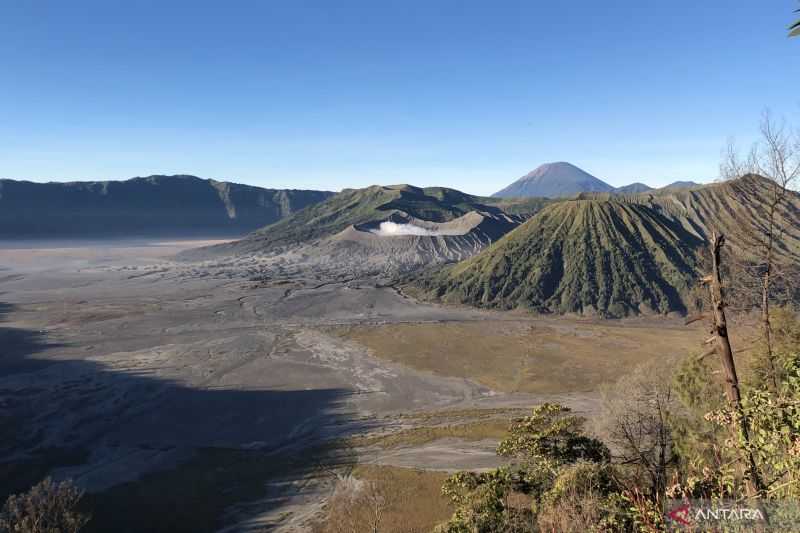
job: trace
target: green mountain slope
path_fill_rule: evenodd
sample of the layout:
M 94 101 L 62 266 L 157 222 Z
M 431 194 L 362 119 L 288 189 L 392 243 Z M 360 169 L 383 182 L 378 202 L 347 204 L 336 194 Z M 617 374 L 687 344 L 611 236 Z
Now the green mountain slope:
M 767 217 L 768 203 L 774 192 L 774 184 L 759 176 L 749 175 L 739 179 L 710 185 L 690 190 L 678 191 L 653 197 L 653 201 L 663 209 L 666 215 L 673 217 L 689 231 L 705 240 L 709 239 L 713 231 L 725 234 L 727 239 L 729 251 L 742 258 L 751 256 L 754 250 L 740 236 L 742 228 L 765 223 Z M 800 263 L 800 195 L 792 192 L 776 214 L 785 229 L 781 239 L 781 245 L 775 251 L 781 261 L 789 263 Z
M 683 295 L 689 291 L 695 277 L 696 251 L 703 241 L 650 205 L 614 200 L 567 200 L 547 207 L 537 215 L 478 255 L 466 261 L 420 277 L 414 284 L 418 293 L 449 302 L 504 309 L 521 307 L 543 312 L 598 314 L 609 316 L 619 316 L 642 311 L 668 312 L 685 310 Z
M 406 286 L 410 293 L 447 302 L 505 309 L 520 307 L 544 312 L 598 314 L 605 316 L 620 316 L 645 311 L 686 312 L 692 287 L 696 286 L 699 264 L 706 253 L 705 244 L 713 232 L 725 233 L 728 242 L 727 253 L 739 260 L 754 260 L 753 249 L 741 236 L 742 228 L 763 222 L 772 185 L 759 176 L 748 176 L 735 180 L 682 191 L 648 193 L 616 197 L 606 194 L 583 194 L 574 199 L 550 205 L 519 227 L 479 254 L 462 263 L 421 274 Z M 800 195 L 792 192 L 788 203 L 779 211 L 786 228 L 775 256 L 788 267 L 800 263 Z
M 188 259 L 196 259 L 206 255 L 234 255 L 273 250 L 277 248 L 311 242 L 335 235 L 352 225 L 360 225 L 386 219 L 396 213 L 405 214 L 415 218 L 433 222 L 447 222 L 473 211 L 483 212 L 515 219 L 516 223 L 539 210 L 548 201 L 543 199 L 518 199 L 510 200 L 472 196 L 453 189 L 437 187 L 421 188 L 405 185 L 391 186 L 373 186 L 361 189 L 346 189 L 325 201 L 302 210 L 273 224 L 256 231 L 237 242 L 187 252 L 181 256 Z

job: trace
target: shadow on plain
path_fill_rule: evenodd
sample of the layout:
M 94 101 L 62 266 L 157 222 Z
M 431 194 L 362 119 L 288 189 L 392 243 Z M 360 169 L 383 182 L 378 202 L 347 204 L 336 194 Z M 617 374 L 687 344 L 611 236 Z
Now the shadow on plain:
M 94 361 L 54 359 L 40 354 L 56 355 L 60 345 L 48 343 L 45 333 L 17 328 L 0 328 L 0 498 L 28 489 L 47 475 L 70 477 L 89 490 L 84 502 L 93 517 L 86 531 L 148 532 L 213 531 L 230 524 L 230 508 L 258 500 L 257 510 L 261 513 L 280 506 L 288 495 L 274 489 L 278 484 L 296 496 L 308 483 L 299 482 L 317 476 L 330 476 L 331 469 L 350 460 L 349 454 L 324 443 L 365 429 L 371 423 L 348 413 L 348 389 L 290 390 L 247 390 L 195 388 L 141 372 L 117 371 Z M 0 319 L 13 311 L 13 306 L 0 301 Z

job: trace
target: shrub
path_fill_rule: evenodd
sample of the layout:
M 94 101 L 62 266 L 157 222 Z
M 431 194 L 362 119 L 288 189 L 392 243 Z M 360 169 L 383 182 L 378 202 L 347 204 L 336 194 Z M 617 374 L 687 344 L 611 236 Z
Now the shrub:
M 53 482 L 50 478 L 46 478 L 25 493 L 9 496 L 0 514 L 0 532 L 7 533 L 78 533 L 89 520 L 89 516 L 76 510 L 78 504 L 84 493 L 69 481 Z

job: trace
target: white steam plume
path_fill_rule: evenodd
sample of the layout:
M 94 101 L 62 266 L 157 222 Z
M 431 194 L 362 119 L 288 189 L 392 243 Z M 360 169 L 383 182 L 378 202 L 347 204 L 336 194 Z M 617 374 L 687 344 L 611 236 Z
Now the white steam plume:
M 435 236 L 443 234 L 438 231 L 428 229 L 411 224 L 399 224 L 389 221 L 385 221 L 380 224 L 379 228 L 370 230 L 371 232 L 380 236 L 401 236 L 406 235 L 429 236 Z

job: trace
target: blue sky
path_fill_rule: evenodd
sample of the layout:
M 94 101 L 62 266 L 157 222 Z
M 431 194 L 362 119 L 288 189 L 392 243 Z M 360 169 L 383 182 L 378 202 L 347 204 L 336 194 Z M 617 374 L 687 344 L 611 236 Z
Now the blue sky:
M 492 193 L 543 162 L 567 160 L 618 186 L 638 179 L 657 186 L 678 179 L 706 180 L 716 177 L 720 152 L 731 135 L 743 146 L 753 140 L 761 111 L 766 107 L 800 125 L 800 39 L 788 40 L 786 30 L 798 5 L 794 0 L 612 1 L 331 1 L 55 1 L 0 0 L 0 177 L 37 180 L 116 179 L 159 173 L 187 173 L 272 187 L 328 189 L 395 183 L 449 186 L 477 194 Z

